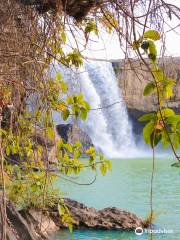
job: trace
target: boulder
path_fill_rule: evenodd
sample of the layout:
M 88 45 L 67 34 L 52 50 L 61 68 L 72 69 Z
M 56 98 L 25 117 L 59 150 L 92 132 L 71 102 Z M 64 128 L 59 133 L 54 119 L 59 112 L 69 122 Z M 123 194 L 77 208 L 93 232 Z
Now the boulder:
M 7 211 L 6 231 L 8 240 L 42 240 L 48 239 L 60 229 L 68 228 L 68 225 L 61 222 L 57 206 L 53 207 L 49 207 L 49 215 L 45 214 L 41 209 L 34 208 L 26 209 L 18 211 L 10 201 L 6 200 L 7 204 L 6 213 Z M 133 230 L 138 227 L 147 227 L 142 219 L 138 218 L 135 214 L 129 212 L 115 207 L 110 207 L 99 210 L 94 208 L 90 208 L 85 205 L 84 204 L 71 199 L 65 198 L 64 202 L 70 210 L 71 215 L 74 220 L 73 227 L 75 229 L 88 229 L 119 230 L 124 230 L 126 231 Z M 0 229 L 2 226 L 1 217 L 0 219 Z M 2 207 L 1 201 L 0 206 Z M 1 238 L 1 232 L 0 235 Z
M 82 143 L 82 147 L 83 151 L 86 151 L 90 146 L 94 146 L 93 145 L 92 141 L 88 135 L 75 124 L 60 124 L 56 126 L 56 128 L 57 132 L 62 139 L 63 139 L 65 143 L 74 144 L 79 141 Z
M 75 222 L 73 227 L 76 229 L 94 229 L 115 230 L 133 230 L 138 227 L 144 227 L 144 225 L 143 221 L 134 214 L 124 210 L 116 208 L 117 207 L 111 207 L 105 208 L 101 210 L 97 210 L 94 208 L 90 208 L 85 205 L 82 203 L 77 202 L 77 201 L 66 198 L 67 199 L 64 199 L 65 204 L 67 205 Z M 54 213 L 55 222 L 58 222 L 58 215 L 53 212 L 52 210 L 52 216 Z M 59 227 L 67 228 L 66 224 L 63 224 L 59 222 Z

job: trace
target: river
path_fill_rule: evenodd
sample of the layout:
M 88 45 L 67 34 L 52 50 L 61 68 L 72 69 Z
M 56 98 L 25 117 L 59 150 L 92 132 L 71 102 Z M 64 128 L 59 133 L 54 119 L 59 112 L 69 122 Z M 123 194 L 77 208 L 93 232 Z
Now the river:
M 105 177 L 99 176 L 94 184 L 87 186 L 81 186 L 59 180 L 58 185 L 65 196 L 79 201 L 90 207 L 94 207 L 100 209 L 110 206 L 114 206 L 133 212 L 144 219 L 148 216 L 150 209 L 150 182 L 152 166 L 152 162 L 151 158 L 126 158 L 122 159 L 112 159 L 112 172 L 108 173 Z M 155 223 L 155 229 L 164 229 L 172 233 L 160 234 L 154 234 L 152 239 L 159 240 L 163 239 L 172 240 L 176 240 L 180 239 L 180 170 L 170 166 L 174 162 L 169 156 L 156 159 L 155 164 L 155 174 L 153 190 L 153 206 L 155 214 L 154 225 Z M 142 240 L 149 239 L 147 234 L 145 234 L 138 236 L 133 232 L 108 231 L 84 230 L 77 230 L 71 234 L 67 231 L 60 231 L 52 240 L 126 240 L 133 240 L 138 239 Z M 83 183 L 88 183 L 93 179 L 93 175 L 90 171 L 85 170 L 76 181 Z

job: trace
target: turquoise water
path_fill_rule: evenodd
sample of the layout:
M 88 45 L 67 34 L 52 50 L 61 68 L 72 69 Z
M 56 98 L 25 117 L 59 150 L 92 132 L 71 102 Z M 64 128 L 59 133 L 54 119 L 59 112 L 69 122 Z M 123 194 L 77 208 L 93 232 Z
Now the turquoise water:
M 115 206 L 132 212 L 143 218 L 147 216 L 149 212 L 150 193 L 150 183 L 152 163 L 152 159 L 113 159 L 112 162 L 113 169 L 111 173 L 108 173 L 105 177 L 99 176 L 94 184 L 89 186 L 81 186 L 60 180 L 58 184 L 66 197 L 81 201 L 90 207 L 94 207 L 98 209 L 101 209 L 108 206 Z M 153 203 L 155 214 L 155 228 L 173 231 L 173 233 L 161 234 L 154 234 L 153 239 L 160 239 L 175 240 L 180 239 L 180 170 L 170 166 L 173 161 L 169 159 L 160 158 L 156 160 L 153 197 Z M 67 231 L 60 232 L 55 236 L 54 240 L 125 240 L 125 239 L 132 240 L 139 239 L 141 240 L 148 239 L 148 235 L 144 234 L 140 236 L 136 236 L 134 232 L 105 231 L 83 230 L 74 231 L 72 235 Z M 93 174 L 86 169 L 76 181 L 80 183 L 89 183 L 93 178 Z

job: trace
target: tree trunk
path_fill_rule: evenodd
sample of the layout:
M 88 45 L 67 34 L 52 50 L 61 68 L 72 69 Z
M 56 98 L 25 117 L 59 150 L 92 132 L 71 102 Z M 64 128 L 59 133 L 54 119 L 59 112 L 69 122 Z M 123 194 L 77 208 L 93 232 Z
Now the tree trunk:
M 37 25 L 36 21 L 32 21 L 34 14 L 32 9 L 26 9 L 25 7 L 14 0 L 1 0 L 0 3 L 0 110 L 2 113 L 2 119 L 0 128 L 10 131 L 16 130 L 15 124 L 21 112 L 23 111 L 26 98 L 29 93 L 27 89 L 32 86 L 32 81 L 34 73 L 37 69 L 34 60 L 35 53 L 37 49 L 32 43 L 32 39 L 33 37 L 35 42 L 34 31 L 38 29 L 32 27 Z M 7 236 L 12 235 L 8 238 L 13 239 L 14 234 L 11 230 L 10 226 L 6 217 L 6 202 L 3 194 L 0 197 L 0 232 Z M 0 174 L 0 181 L 4 182 L 3 175 L 4 169 L 2 167 Z M 0 159 L 2 165 L 3 167 L 4 157 L 2 153 Z M 3 235 L 0 239 L 4 239 Z M 3 192 L 5 191 L 3 186 Z M 31 237 L 26 239 L 32 239 Z
M 37 48 L 33 42 L 36 42 L 37 33 L 37 24 L 35 14 L 31 8 L 26 8 L 21 4 L 14 0 L 7 1 L 0 1 L 0 88 L 0 103 L 3 110 L 3 120 L 2 127 L 10 127 L 10 116 L 12 111 L 16 110 L 17 116 L 23 111 L 24 106 L 24 102 L 30 89 L 28 89 L 32 87 L 32 81 L 34 73 L 37 72 L 37 69 L 35 61 L 35 55 Z

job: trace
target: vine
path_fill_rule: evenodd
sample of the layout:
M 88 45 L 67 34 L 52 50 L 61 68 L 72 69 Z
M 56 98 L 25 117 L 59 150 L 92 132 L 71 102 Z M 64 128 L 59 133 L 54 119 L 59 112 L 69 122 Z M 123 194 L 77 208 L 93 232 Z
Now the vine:
M 145 53 L 150 63 L 150 66 L 143 60 L 152 74 L 153 80 L 146 85 L 144 89 L 144 96 L 149 96 L 147 95 L 154 94 L 157 98 L 157 110 L 158 111 L 142 115 L 138 120 L 142 122 L 147 122 L 143 130 L 143 137 L 145 142 L 151 146 L 153 152 L 152 173 L 151 178 L 150 201 L 150 216 L 148 220 L 149 222 L 150 228 L 152 228 L 153 212 L 153 184 L 155 168 L 155 148 L 160 142 L 165 149 L 170 145 L 174 154 L 174 155 L 178 162 L 172 164 L 171 166 L 176 167 L 180 167 L 180 157 L 176 151 L 180 145 L 180 115 L 176 114 L 171 108 L 166 108 L 167 102 L 173 95 L 173 88 L 176 84 L 174 80 L 170 77 L 166 76 L 162 69 L 158 66 L 157 61 L 157 52 L 155 42 L 160 39 L 160 35 L 158 31 L 152 30 L 147 30 L 144 34 L 140 39 L 133 44 L 135 50 L 139 50 L 141 48 Z M 153 237 L 151 232 L 150 238 Z M 137 52 L 141 55 L 140 51 Z

